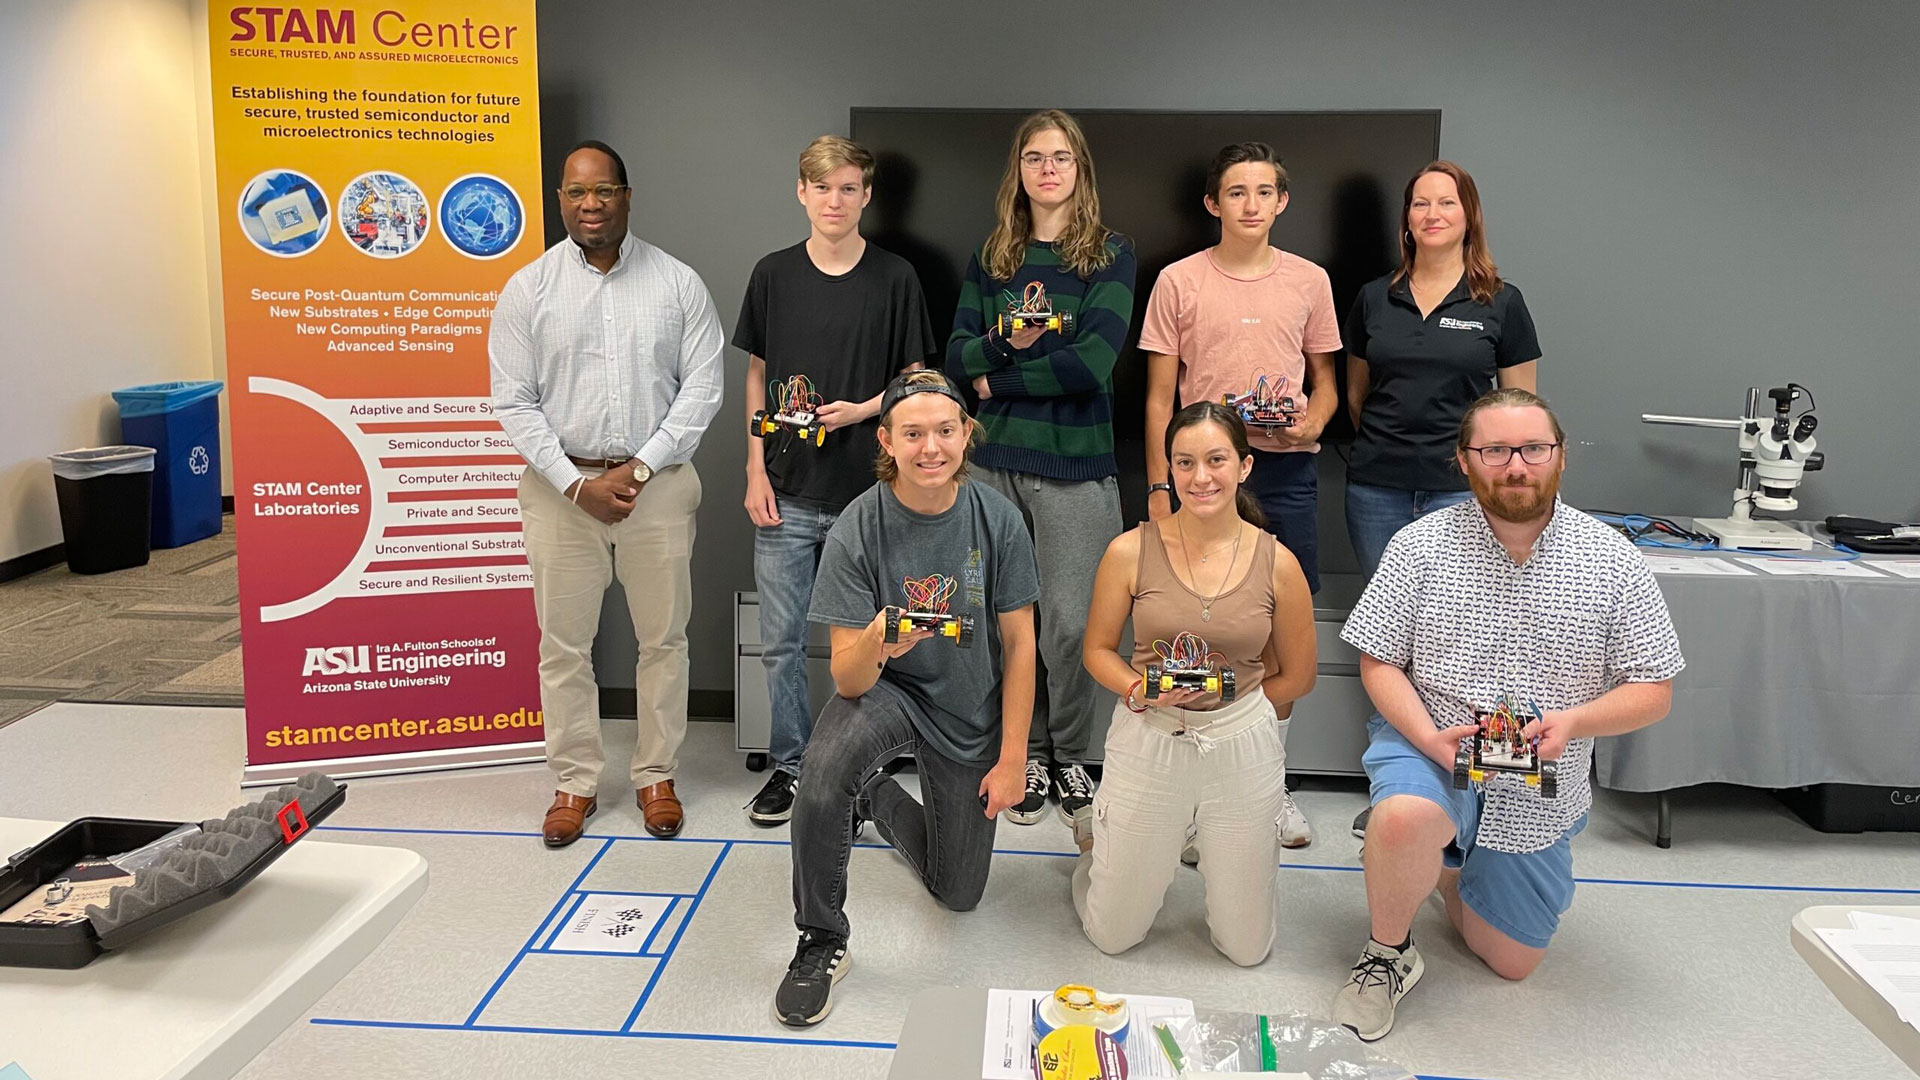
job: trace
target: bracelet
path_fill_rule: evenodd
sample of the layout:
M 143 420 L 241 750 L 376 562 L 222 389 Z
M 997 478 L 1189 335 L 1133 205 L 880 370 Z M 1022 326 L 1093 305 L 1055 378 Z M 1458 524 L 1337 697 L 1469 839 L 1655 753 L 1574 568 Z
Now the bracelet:
M 1144 676 L 1129 687 L 1125 697 L 1125 706 L 1132 712 L 1136 714 L 1144 714 L 1147 710 L 1147 706 L 1136 707 L 1133 702 L 1133 694 L 1136 689 L 1144 689 Z
M 585 480 L 584 475 L 580 481 L 575 484 L 571 500 L 576 507 L 579 502 L 579 495 L 581 490 L 584 486 Z

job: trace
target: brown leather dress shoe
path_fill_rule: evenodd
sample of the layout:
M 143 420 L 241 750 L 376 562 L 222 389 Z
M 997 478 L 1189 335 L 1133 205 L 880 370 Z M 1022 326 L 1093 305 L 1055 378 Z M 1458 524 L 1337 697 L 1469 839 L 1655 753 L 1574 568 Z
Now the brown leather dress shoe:
M 592 816 L 597 808 L 597 798 L 576 796 L 557 790 L 555 798 L 544 819 L 542 832 L 544 845 L 550 848 L 559 848 L 571 844 L 581 836 L 586 818 Z
M 653 836 L 664 839 L 676 837 L 680 833 L 684 818 L 683 808 L 674 791 L 674 782 L 669 780 L 642 788 L 636 794 L 636 802 L 643 815 L 646 829 Z

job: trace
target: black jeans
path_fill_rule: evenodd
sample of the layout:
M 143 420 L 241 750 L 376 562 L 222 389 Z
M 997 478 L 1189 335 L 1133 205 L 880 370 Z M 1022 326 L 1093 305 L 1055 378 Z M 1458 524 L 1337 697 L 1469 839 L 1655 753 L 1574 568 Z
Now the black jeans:
M 979 789 L 992 764 L 957 762 L 942 755 L 919 738 L 903 705 L 883 690 L 852 701 L 835 696 L 822 711 L 806 748 L 790 826 L 796 927 L 847 936 L 851 930 L 844 913 L 849 858 L 853 842 L 855 800 L 864 800 L 864 815 L 874 821 L 882 837 L 912 864 L 933 897 L 952 911 L 974 909 L 985 891 L 996 821 L 986 816 L 979 802 Z M 880 769 L 904 752 L 914 754 L 927 802 L 922 806 Z

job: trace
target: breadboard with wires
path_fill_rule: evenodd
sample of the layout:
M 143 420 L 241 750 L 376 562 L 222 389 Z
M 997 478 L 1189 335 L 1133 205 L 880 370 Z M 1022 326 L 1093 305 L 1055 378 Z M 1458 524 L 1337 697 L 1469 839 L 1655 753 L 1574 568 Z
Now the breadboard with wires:
M 1009 302 L 1004 313 L 998 317 L 997 328 L 1002 335 L 1029 328 L 1053 330 L 1066 335 L 1072 335 L 1076 320 L 1071 312 L 1056 312 L 1047 294 L 1044 283 L 1036 280 L 1027 283 L 1019 300 Z
M 1232 668 L 1226 665 L 1224 656 L 1211 648 L 1198 634 L 1182 631 L 1171 642 L 1159 638 L 1152 644 L 1159 661 L 1149 664 L 1144 681 L 1145 696 L 1151 701 L 1162 693 L 1182 689 L 1197 689 L 1207 693 L 1219 693 L 1222 703 L 1229 703 L 1235 698 L 1235 680 Z
M 1269 429 L 1294 426 L 1297 419 L 1297 406 L 1289 391 L 1290 381 L 1286 374 L 1258 373 L 1254 386 L 1248 392 L 1238 395 L 1224 394 L 1221 403 L 1238 412 L 1245 425 Z
M 1541 759 L 1538 749 L 1539 739 L 1523 736 L 1526 725 L 1545 717 L 1537 703 L 1529 698 L 1523 703 L 1511 693 L 1504 693 L 1493 705 L 1476 708 L 1474 719 L 1475 732 L 1459 744 L 1453 771 L 1453 785 L 1457 790 L 1484 783 L 1490 773 L 1518 774 L 1528 786 L 1538 788 L 1542 797 L 1553 798 L 1557 793 L 1557 767 L 1555 762 Z

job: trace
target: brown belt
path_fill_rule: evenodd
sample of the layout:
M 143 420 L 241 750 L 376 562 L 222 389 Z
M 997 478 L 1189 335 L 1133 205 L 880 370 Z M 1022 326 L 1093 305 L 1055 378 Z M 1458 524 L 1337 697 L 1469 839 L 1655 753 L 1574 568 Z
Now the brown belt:
M 631 457 L 612 458 L 592 457 L 585 457 L 567 454 L 568 460 L 578 466 L 598 468 L 605 470 L 611 470 L 632 461 Z

